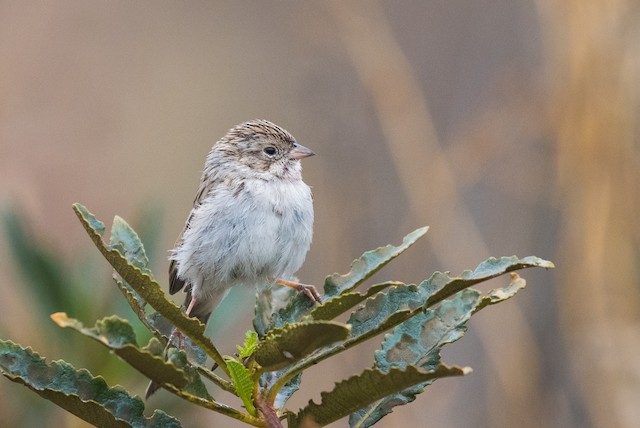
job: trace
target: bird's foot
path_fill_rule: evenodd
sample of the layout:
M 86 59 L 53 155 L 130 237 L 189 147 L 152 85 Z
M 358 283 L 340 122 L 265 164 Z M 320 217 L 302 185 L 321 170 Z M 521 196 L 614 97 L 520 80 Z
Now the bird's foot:
M 317 290 L 313 285 L 299 283 L 297 282 L 289 281 L 278 279 L 275 282 L 280 285 L 290 287 L 295 289 L 303 293 L 316 303 L 321 304 L 322 302 L 321 297 Z
M 173 342 L 177 340 L 177 345 L 178 349 L 184 349 L 185 345 L 185 336 L 181 331 L 176 328 L 175 327 L 172 331 L 164 351 L 165 357 L 166 360 L 168 349 L 175 344 Z
M 169 349 L 176 346 L 173 342 L 177 340 L 177 345 L 178 349 L 184 349 L 185 342 L 184 341 L 184 334 L 176 328 L 174 327 L 169 337 L 166 345 L 163 352 L 163 357 L 166 362 L 168 357 Z M 162 387 L 162 385 L 153 381 L 151 381 L 147 387 L 145 394 L 145 400 L 149 399 L 156 391 Z

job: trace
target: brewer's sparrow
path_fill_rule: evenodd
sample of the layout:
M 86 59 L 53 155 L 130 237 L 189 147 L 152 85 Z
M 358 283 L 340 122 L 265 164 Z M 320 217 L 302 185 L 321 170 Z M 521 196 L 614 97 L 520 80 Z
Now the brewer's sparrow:
M 310 247 L 314 215 L 310 188 L 302 180 L 300 159 L 314 155 L 313 151 L 299 144 L 289 132 L 267 120 L 251 120 L 230 129 L 226 135 L 214 144 L 207 157 L 198 192 L 183 231 L 170 258 L 170 293 L 173 294 L 184 288 L 187 294 L 185 301 L 186 313 L 206 323 L 212 311 L 234 285 L 273 282 L 297 288 L 319 302 L 320 298 L 313 286 L 288 281 L 301 266 Z

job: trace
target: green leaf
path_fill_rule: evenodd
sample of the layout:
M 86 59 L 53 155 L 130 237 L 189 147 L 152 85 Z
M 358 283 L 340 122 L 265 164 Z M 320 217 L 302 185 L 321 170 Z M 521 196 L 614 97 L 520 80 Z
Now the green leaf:
M 260 310 L 261 317 L 259 317 L 257 311 L 254 323 L 257 331 L 262 335 L 266 334 L 270 330 L 283 327 L 287 324 L 298 322 L 308 313 L 314 308 L 315 303 L 310 300 L 304 293 L 301 293 L 289 287 L 280 287 L 279 289 L 265 290 L 261 293 L 255 309 Z M 282 307 L 266 300 L 275 298 L 287 303 Z M 273 306 L 281 308 L 272 313 Z
M 167 361 L 179 369 L 183 371 L 187 379 L 187 383 L 183 390 L 185 392 L 193 396 L 209 401 L 213 400 L 200 376 L 197 369 L 191 364 L 187 357 L 187 354 L 184 350 L 175 348 L 170 348 L 167 353 Z
M 145 252 L 144 247 L 137 234 L 125 220 L 116 215 L 113 221 L 110 238 L 109 247 L 117 250 L 126 257 L 127 260 L 134 266 L 138 268 L 144 273 L 154 278 L 148 266 L 149 262 Z
M 447 272 L 443 273 L 439 272 L 434 273 L 431 277 L 419 285 L 429 296 L 425 306 L 429 307 L 449 297 L 463 289 L 509 272 L 531 267 L 554 268 L 555 266 L 552 262 L 531 256 L 520 259 L 516 256 L 497 258 L 492 257 L 481 263 L 478 266 L 474 271 L 464 271 L 459 277 L 450 277 Z
M 360 308 L 351 315 L 347 323 L 352 325 L 351 337 L 357 337 L 371 331 L 383 331 L 388 328 L 392 327 L 392 324 L 385 328 L 390 319 L 396 319 L 402 314 L 408 315 L 412 313 L 416 314 L 418 310 L 422 308 L 426 297 L 421 293 L 416 285 L 401 284 L 390 288 L 386 291 L 378 294 L 367 300 L 364 306 Z
M 142 243 L 138 235 L 125 220 L 118 216 L 114 216 L 109 243 L 109 249 L 115 249 L 125 256 L 128 262 L 153 278 L 149 265 L 149 261 Z M 113 278 L 117 286 L 122 293 L 132 309 L 141 321 L 157 338 L 165 343 L 171 333 L 172 326 L 167 322 L 161 324 L 170 326 L 160 331 L 157 327 L 158 323 L 158 317 L 163 317 L 156 312 L 148 316 L 145 310 L 147 303 L 127 282 L 120 279 L 118 275 L 114 273 Z
M 403 284 L 399 282 L 386 282 L 371 286 L 365 293 L 357 292 L 346 292 L 322 303 L 321 305 L 315 307 L 309 314 L 312 319 L 319 320 L 330 320 L 335 318 L 363 301 L 388 287 Z
M 440 364 L 440 357 L 439 352 L 442 347 L 459 339 L 466 330 L 466 324 L 482 300 L 480 291 L 468 289 L 460 292 L 450 300 L 446 300 L 435 308 L 423 312 L 399 325 L 390 333 L 385 336 L 381 349 L 375 352 L 375 363 L 376 367 L 386 371 L 393 367 L 398 367 L 402 368 L 408 365 L 415 365 L 425 370 L 432 370 Z
M 386 335 L 381 349 L 375 352 L 375 367 L 387 371 L 394 367 L 404 368 L 408 365 L 415 365 L 425 370 L 430 370 L 440 365 L 440 351 L 443 346 L 459 339 L 466 330 L 466 324 L 472 315 L 484 307 L 504 301 L 512 297 L 525 286 L 526 282 L 515 273 L 511 273 L 511 283 L 506 287 L 492 290 L 483 297 L 479 291 L 472 289 L 466 289 L 459 292 L 450 300 L 446 300 L 404 322 L 394 329 L 392 333 Z M 348 420 L 351 428 L 365 428 L 370 427 L 391 411 L 394 407 L 412 402 L 431 382 L 425 382 L 398 393 L 392 394 L 352 414 Z
M 51 319 L 59 326 L 65 328 L 70 328 L 104 345 L 137 370 L 159 384 L 167 383 L 172 384 L 179 388 L 183 388 L 187 383 L 185 373 L 164 360 L 162 355 L 153 354 L 145 350 L 138 348 L 134 332 L 129 322 L 116 316 L 107 317 L 97 321 L 93 328 L 86 328 L 78 320 L 68 317 L 66 313 L 56 313 L 51 315 Z
M 368 369 L 358 375 L 349 378 L 336 384 L 332 391 L 321 393 L 321 403 L 317 404 L 312 401 L 298 413 L 289 417 L 289 427 L 299 427 L 305 421 L 311 421 L 321 426 L 334 422 L 386 396 L 403 390 L 414 385 L 439 378 L 464 375 L 471 372 L 471 368 L 450 367 L 441 364 L 436 370 L 424 371 L 410 365 L 405 369 L 394 368 L 386 373 L 376 369 Z
M 255 361 L 262 366 L 263 371 L 274 371 L 284 367 L 290 365 L 320 348 L 345 339 L 348 335 L 350 330 L 349 326 L 331 321 L 317 321 L 315 322 L 304 322 L 286 325 L 283 329 L 273 329 L 256 347 L 254 355 Z
M 387 334 L 382 344 L 382 349 L 375 352 L 375 367 L 385 372 L 395 368 L 403 368 L 412 365 L 424 370 L 435 370 L 441 362 L 440 351 L 443 346 L 459 339 L 466 330 L 466 323 L 482 300 L 478 291 L 471 289 L 466 289 L 455 295 L 452 300 L 446 300 L 432 310 L 428 310 L 404 322 L 394 329 L 392 333 Z M 393 407 L 406 404 L 413 401 L 432 381 L 427 381 L 397 393 L 391 394 L 352 414 L 349 419 L 350 427 L 366 428 L 374 424 L 387 414 L 392 411 Z
M 413 285 L 392 287 L 386 292 L 379 293 L 366 301 L 365 305 L 353 313 L 347 323 L 352 325 L 351 338 L 362 337 L 357 342 L 367 339 L 397 325 L 421 312 L 418 307 L 422 305 L 426 308 L 432 307 L 444 300 L 469 287 L 515 270 L 534 267 L 554 268 L 553 263 L 532 256 L 521 259 L 513 257 L 491 258 L 479 264 L 474 271 L 464 271 L 460 276 L 452 277 L 446 273 L 436 272 L 428 279 L 422 282 L 417 288 Z
M 166 319 L 156 312 L 148 316 L 145 310 L 146 302 L 133 290 L 129 284 L 121 280 L 118 274 L 114 272 L 113 279 L 117 286 L 129 304 L 134 313 L 147 329 L 149 329 L 156 338 L 164 343 L 166 343 L 173 327 Z
M 274 407 L 277 409 L 283 409 L 286 403 L 291 396 L 296 392 L 297 392 L 300 386 L 302 378 L 302 374 L 298 374 L 292 378 L 281 388 L 279 390 L 274 400 Z M 284 373 L 284 370 L 276 373 L 276 378 L 280 376 Z M 272 383 L 268 386 L 272 386 L 275 382 L 270 382 Z M 269 375 L 266 372 L 265 375 Z
M 321 361 L 353 347 L 423 312 L 425 308 L 432 307 L 448 297 L 457 293 L 466 288 L 513 270 L 534 267 L 553 268 L 553 263 L 532 256 L 520 259 L 514 256 L 498 259 L 492 258 L 480 264 L 475 271 L 465 271 L 461 277 L 451 277 L 446 273 L 437 272 L 418 286 L 404 284 L 391 287 L 385 292 L 381 292 L 367 299 L 364 305 L 354 312 L 347 322 L 352 325 L 352 330 L 349 338 L 339 345 L 324 349 L 302 360 L 287 370 L 283 378 L 287 379 L 292 377 L 309 367 Z
M 491 290 L 487 295 L 483 297 L 480 303 L 476 306 L 475 311 L 476 312 L 488 306 L 496 304 L 506 300 L 512 297 L 526 286 L 526 280 L 517 274 L 512 272 L 510 275 L 511 277 L 511 281 L 507 287 Z
M 108 248 L 103 241 L 99 232 L 93 227 L 98 221 L 83 205 L 75 203 L 73 208 L 88 234 L 96 246 L 119 275 L 152 307 L 170 321 L 196 344 L 204 350 L 226 372 L 227 368 L 223 358 L 209 338 L 203 335 L 205 326 L 197 319 L 186 317 L 180 308 L 166 298 L 159 284 L 150 275 L 143 272 L 137 267 L 128 262 L 127 258 L 117 249 Z
M 252 416 L 256 416 L 256 411 L 252 397 L 254 386 L 254 382 L 248 369 L 241 363 L 231 358 L 227 358 L 226 361 L 231 377 L 234 386 L 237 394 L 243 402 L 244 406 Z
M 239 353 L 239 358 L 242 359 L 249 357 L 252 355 L 256 348 L 258 343 L 258 334 L 254 331 L 247 331 L 245 334 L 245 340 L 242 346 L 237 346 Z
M 329 300 L 339 295 L 353 290 L 412 245 L 428 231 L 428 227 L 423 227 L 405 236 L 401 245 L 395 247 L 390 245 L 366 252 L 352 263 L 350 272 L 344 275 L 334 274 L 325 278 L 323 300 Z M 289 293 L 290 298 L 287 305 L 273 315 L 267 329 L 258 329 L 265 324 L 264 319 L 265 314 L 270 314 L 264 310 L 268 304 L 258 302 L 261 307 L 257 314 L 263 318 L 256 317 L 257 325 L 257 331 L 279 328 L 286 324 L 298 321 L 306 314 L 314 309 L 314 303 L 305 295 L 301 293 Z M 327 317 L 332 313 L 339 303 L 335 302 L 326 309 L 319 310 Z M 352 306 L 346 307 L 357 300 L 358 296 L 349 296 L 343 302 L 345 311 Z
M 420 238 L 426 234 L 429 228 L 423 227 L 412 232 L 404 237 L 402 244 L 396 247 L 389 245 L 366 252 L 352 263 L 350 272 L 344 275 L 334 274 L 326 278 L 324 286 L 325 294 L 325 298 L 333 297 L 337 295 L 354 289 L 371 276 L 415 243 Z
M 54 403 L 82 419 L 96 426 L 123 427 L 181 427 L 180 421 L 157 409 L 149 419 L 143 415 L 144 404 L 140 398 L 131 396 L 121 387 L 110 388 L 102 377 L 94 377 L 85 369 L 76 370 L 73 366 L 63 361 L 55 361 L 48 363 L 30 348 L 24 348 L 10 341 L 0 340 L 0 372 L 10 380 L 24 385 L 46 399 Z

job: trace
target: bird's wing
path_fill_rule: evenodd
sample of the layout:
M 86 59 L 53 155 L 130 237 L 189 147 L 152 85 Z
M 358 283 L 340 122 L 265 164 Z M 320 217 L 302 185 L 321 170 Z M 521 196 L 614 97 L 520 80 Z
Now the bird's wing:
M 193 207 L 186 222 L 184 227 L 177 240 L 174 248 L 178 248 L 182 244 L 184 233 L 190 228 L 190 224 L 195 213 L 207 196 L 211 188 L 209 177 L 203 176 L 201 183 L 195 198 Z M 183 289 L 185 285 L 185 280 L 179 277 L 178 276 L 178 267 L 176 261 L 172 259 L 169 266 L 169 282 L 170 286 L 169 288 L 170 294 L 174 294 Z
M 169 284 L 170 282 L 169 290 L 172 295 L 176 293 L 182 289 L 185 285 L 185 281 L 177 276 L 177 268 L 175 260 L 171 260 L 169 267 Z

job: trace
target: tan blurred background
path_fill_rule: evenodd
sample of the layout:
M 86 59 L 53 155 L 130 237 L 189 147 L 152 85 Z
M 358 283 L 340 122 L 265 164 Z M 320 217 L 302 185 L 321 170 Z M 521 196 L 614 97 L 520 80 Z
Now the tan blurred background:
M 439 381 L 410 405 L 401 407 L 380 422 L 379 427 L 634 427 L 640 425 L 640 226 L 640 149 L 637 120 L 640 109 L 640 8 L 635 1 L 536 0 L 308 2 L 254 0 L 237 2 L 76 1 L 36 2 L 0 0 L 0 208 L 7 219 L 0 233 L 0 336 L 33 347 L 49 359 L 63 358 L 143 395 L 145 380 L 94 344 L 55 327 L 48 319 L 49 312 L 64 311 L 88 324 L 113 312 L 133 318 L 110 281 L 110 271 L 90 243 L 69 206 L 79 200 L 108 224 L 116 213 L 129 220 L 145 239 L 157 275 L 166 284 L 166 257 L 191 205 L 205 156 L 213 142 L 239 121 L 265 117 L 283 126 L 319 155 L 304 162 L 306 181 L 314 187 L 316 221 L 314 242 L 300 275 L 305 281 L 320 284 L 327 273 L 346 272 L 352 259 L 368 249 L 400 241 L 404 234 L 424 224 L 432 228 L 423 240 L 376 277 L 416 283 L 436 270 L 462 271 L 491 256 L 532 254 L 556 261 L 556 271 L 525 271 L 529 286 L 513 300 L 475 316 L 465 337 L 444 352 L 445 362 L 473 366 L 472 376 Z M 0 412 L 5 426 L 81 427 L 86 425 L 16 384 L 0 379 Z M 308 373 L 290 406 L 296 410 L 338 380 L 372 364 L 373 353 L 351 352 L 338 363 L 325 362 Z M 215 315 L 210 330 L 224 352 L 231 353 L 252 320 L 251 292 L 239 289 Z M 48 289 L 49 275 L 29 280 L 30 264 L 17 264 L 11 240 L 19 214 L 28 237 L 62 268 L 56 277 L 64 291 Z M 241 426 L 232 420 L 182 404 L 163 391 L 150 401 L 149 410 L 159 406 L 191 426 Z

